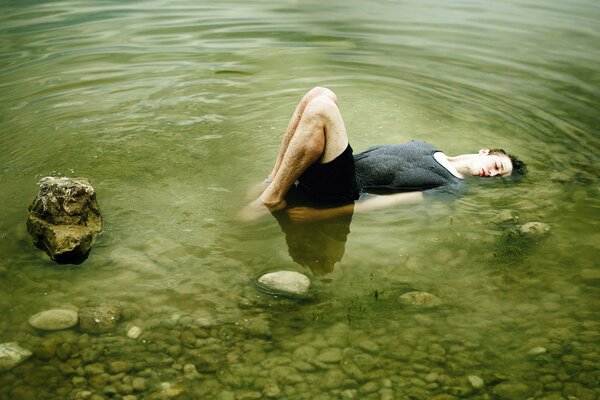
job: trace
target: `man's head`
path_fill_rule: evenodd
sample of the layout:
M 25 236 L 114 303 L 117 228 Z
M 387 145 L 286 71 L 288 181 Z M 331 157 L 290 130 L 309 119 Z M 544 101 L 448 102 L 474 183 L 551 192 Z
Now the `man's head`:
M 476 157 L 473 158 L 470 164 L 471 175 L 485 177 L 493 177 L 518 176 L 525 175 L 527 171 L 526 164 L 514 156 L 506 153 L 503 149 L 490 149 L 484 148 L 479 151 Z

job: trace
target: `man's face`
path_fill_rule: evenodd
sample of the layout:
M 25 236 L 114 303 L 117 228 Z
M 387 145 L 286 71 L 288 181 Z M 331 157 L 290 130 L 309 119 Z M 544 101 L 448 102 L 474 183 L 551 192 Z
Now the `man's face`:
M 476 176 L 485 177 L 508 176 L 512 173 L 512 163 L 509 157 L 505 155 L 495 154 L 489 154 L 489 149 L 481 149 L 477 157 L 475 157 L 471 163 L 470 167 L 472 175 Z

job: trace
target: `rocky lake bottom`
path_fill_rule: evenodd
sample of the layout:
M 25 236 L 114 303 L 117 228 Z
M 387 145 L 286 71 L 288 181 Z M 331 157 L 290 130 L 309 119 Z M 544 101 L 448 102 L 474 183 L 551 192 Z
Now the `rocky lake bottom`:
M 481 294 L 466 299 L 460 287 L 442 283 L 426 286 L 421 281 L 385 283 L 393 273 L 392 266 L 378 270 L 370 283 L 360 285 L 354 293 L 333 293 L 335 282 L 328 277 L 314 278 L 309 297 L 291 298 L 265 293 L 249 280 L 238 293 L 206 289 L 177 306 L 153 297 L 154 290 L 149 290 L 144 301 L 128 299 L 103 303 L 98 293 L 83 293 L 68 299 L 64 294 L 46 292 L 48 302 L 66 310 L 79 311 L 79 325 L 56 331 L 36 330 L 27 320 L 10 315 L 0 323 L 4 341 L 16 341 L 33 354 L 26 360 L 0 374 L 0 399 L 220 399 L 227 400 L 274 399 L 495 399 L 596 400 L 600 394 L 600 323 L 592 304 L 577 305 L 583 297 L 595 292 L 598 276 L 594 269 L 583 269 L 574 282 L 560 281 L 547 282 L 518 267 L 481 275 Z M 93 333 L 83 323 L 82 310 L 91 307 L 118 307 L 119 312 L 104 332 Z M 405 294 L 417 288 L 432 292 L 436 299 L 432 304 L 406 301 Z M 134 251 L 114 251 L 111 258 L 134 265 Z M 243 269 L 242 261 L 222 260 L 228 270 Z M 447 252 L 441 250 L 434 258 L 447 259 Z M 16 313 L 24 313 L 21 305 L 10 308 Z M 50 290 L 53 280 L 42 286 L 42 290 Z M 188 296 L 173 292 L 165 298 Z

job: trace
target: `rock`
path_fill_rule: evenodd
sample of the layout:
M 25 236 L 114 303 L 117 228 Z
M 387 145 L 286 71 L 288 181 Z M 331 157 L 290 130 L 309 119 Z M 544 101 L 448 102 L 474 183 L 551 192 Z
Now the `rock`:
M 478 389 L 483 388 L 485 384 L 484 383 L 483 379 L 478 376 L 474 375 L 470 375 L 469 374 L 468 379 L 470 383 L 473 388 Z
M 56 350 L 56 355 L 60 360 L 64 361 L 68 359 L 71 355 L 73 351 L 72 346 L 68 343 L 62 343 Z
M 117 360 L 119 361 L 114 361 L 109 363 L 109 369 L 112 374 L 118 374 L 123 372 L 126 373 L 130 371 L 133 367 L 132 363 L 127 361 L 123 361 Z
M 442 303 L 441 299 L 429 293 L 420 291 L 415 291 L 406 293 L 400 296 L 400 300 L 401 304 L 406 305 L 424 307 L 433 307 L 441 305 Z
M 185 378 L 189 379 L 193 379 L 198 378 L 199 374 L 194 364 L 187 364 L 183 366 L 183 371 Z
M 532 348 L 527 352 L 527 354 L 532 355 L 538 355 L 543 354 L 547 352 L 547 348 L 541 346 L 537 346 Z
M 531 390 L 528 385 L 522 383 L 504 382 L 499 384 L 494 387 L 492 392 L 496 398 L 504 400 L 525 399 L 531 395 Z
M 15 342 L 9 342 L 0 344 L 0 371 L 8 370 L 23 362 L 32 355 L 32 352 L 20 346 Z
M 37 343 L 33 348 L 33 352 L 37 358 L 44 360 L 48 360 L 55 356 L 58 346 L 57 339 L 50 337 L 43 340 Z
M 519 217 L 517 213 L 516 212 L 512 210 L 504 209 L 489 219 L 489 222 L 497 224 L 504 224 L 517 221 Z
M 65 178 L 45 177 L 38 182 L 39 191 L 29 208 L 29 215 L 27 221 L 27 229 L 33 239 L 35 245 L 46 252 L 50 257 L 58 263 L 69 263 L 78 264 L 84 261 L 87 257 L 96 237 L 101 230 L 102 226 L 101 216 L 94 189 L 87 178 Z
M 376 343 L 369 340 L 362 340 L 358 345 L 360 348 L 370 353 L 376 354 L 379 350 L 379 346 Z
M 48 331 L 67 329 L 77 325 L 78 321 L 78 315 L 76 311 L 61 309 L 51 309 L 36 314 L 29 318 L 29 324 L 37 329 L 44 330 L 50 330 Z
M 317 360 L 324 363 L 336 363 L 342 360 L 342 352 L 340 349 L 336 348 L 329 348 L 331 349 L 326 349 L 320 353 L 317 357 Z
M 139 327 L 135 326 L 132 326 L 127 332 L 127 336 L 130 338 L 134 339 L 138 339 L 142 332 L 142 331 Z
M 596 268 L 583 268 L 580 273 L 582 278 L 582 279 L 586 280 L 595 281 L 600 281 L 600 269 Z
M 141 391 L 145 391 L 147 387 L 146 379 L 139 377 L 137 377 L 132 380 L 132 386 L 135 392 L 136 391 L 141 392 Z
M 79 323 L 82 330 L 91 333 L 101 333 L 108 332 L 115 328 L 121 316 L 121 307 L 117 305 L 104 305 L 97 307 L 87 307 L 79 310 Z
M 530 237 L 535 238 L 539 238 L 544 237 L 548 232 L 549 234 L 550 229 L 549 225 L 541 222 L 529 222 L 518 227 L 518 231 L 521 235 Z
M 258 283 L 270 291 L 277 293 L 296 295 L 305 295 L 308 291 L 310 287 L 310 281 L 308 277 L 301 273 L 293 271 L 276 271 L 278 272 L 268 273 L 263 275 L 258 279 Z
M 263 392 L 264 397 L 271 398 L 276 398 L 280 396 L 281 394 L 281 390 L 279 386 L 278 386 L 276 382 L 270 382 L 264 387 Z

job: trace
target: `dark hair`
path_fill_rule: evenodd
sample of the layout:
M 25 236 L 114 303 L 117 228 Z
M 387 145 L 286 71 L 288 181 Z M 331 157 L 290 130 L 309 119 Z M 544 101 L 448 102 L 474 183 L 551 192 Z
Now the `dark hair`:
M 506 153 L 504 149 L 491 149 L 488 154 L 495 155 L 503 155 L 507 156 L 510 160 L 513 168 L 512 170 L 511 177 L 521 177 L 527 174 L 527 168 L 526 164 L 515 156 L 511 154 Z

